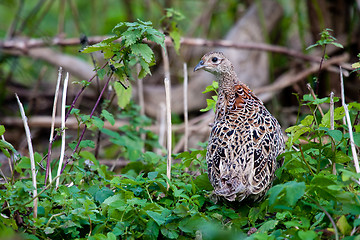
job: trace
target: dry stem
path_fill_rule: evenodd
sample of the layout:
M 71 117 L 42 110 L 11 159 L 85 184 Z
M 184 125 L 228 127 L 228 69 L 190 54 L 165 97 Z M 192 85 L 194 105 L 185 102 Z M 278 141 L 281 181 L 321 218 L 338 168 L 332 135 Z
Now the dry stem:
M 62 135 L 61 147 L 60 158 L 58 167 L 57 176 L 59 176 L 60 176 L 63 162 L 64 158 L 65 148 L 65 140 L 66 142 L 65 135 L 65 117 L 66 99 L 68 83 L 69 76 L 68 72 L 64 81 L 62 99 L 61 120 L 61 127 Z M 56 180 L 56 188 L 58 188 L 60 179 L 59 177 Z
M 22 118 L 25 130 L 28 146 L 30 162 L 31 166 L 32 180 L 34 189 L 33 192 L 33 196 L 36 196 L 37 194 L 37 185 L 36 174 L 35 163 L 33 147 L 31 139 L 31 135 L 29 127 L 27 123 L 27 118 L 22 104 L 17 94 L 15 94 L 18 103 Z M 34 199 L 33 215 L 34 218 L 37 218 L 37 213 L 38 203 L 37 199 Z

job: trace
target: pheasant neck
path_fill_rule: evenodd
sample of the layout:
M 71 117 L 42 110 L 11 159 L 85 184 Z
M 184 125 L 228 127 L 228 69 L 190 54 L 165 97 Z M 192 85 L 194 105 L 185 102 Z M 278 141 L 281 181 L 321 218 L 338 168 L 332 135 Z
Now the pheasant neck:
M 234 88 L 238 83 L 236 72 L 232 71 L 230 72 L 223 73 L 217 76 L 219 84 L 219 91 L 223 93 L 225 96 L 228 99 L 233 97 L 235 93 L 235 88 Z

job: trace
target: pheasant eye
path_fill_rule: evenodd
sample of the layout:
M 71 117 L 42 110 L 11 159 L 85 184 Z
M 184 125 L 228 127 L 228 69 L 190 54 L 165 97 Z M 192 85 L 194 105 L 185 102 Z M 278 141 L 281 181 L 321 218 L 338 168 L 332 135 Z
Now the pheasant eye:
M 213 57 L 212 59 L 212 63 L 213 61 L 214 63 L 218 61 L 218 58 L 217 57 Z

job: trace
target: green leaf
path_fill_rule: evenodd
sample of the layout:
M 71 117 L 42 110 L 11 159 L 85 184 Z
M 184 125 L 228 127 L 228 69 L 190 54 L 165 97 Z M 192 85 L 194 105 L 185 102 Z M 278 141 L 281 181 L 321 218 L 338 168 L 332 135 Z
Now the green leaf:
M 148 173 L 148 177 L 150 180 L 154 180 L 158 175 L 158 172 L 150 172 Z
M 106 73 L 106 70 L 103 68 L 97 71 L 97 73 L 98 77 L 102 80 L 103 80 Z
M 196 177 L 196 180 L 195 178 L 194 182 L 199 189 L 201 189 L 209 191 L 213 190 L 213 188 L 208 178 L 208 174 L 206 173 L 204 173 Z
M 300 239 L 303 240 L 310 240 L 317 239 L 318 236 L 316 232 L 312 230 L 306 231 L 300 230 L 298 233 Z
M 348 222 L 345 216 L 343 215 L 342 215 L 337 222 L 336 225 L 339 229 L 343 235 L 347 235 L 350 234 L 350 233 L 352 229 L 351 225 Z
M 118 106 L 121 108 L 125 108 L 129 103 L 131 99 L 132 93 L 132 89 L 131 84 L 126 90 L 119 82 L 115 82 L 114 84 L 114 88 L 117 96 L 118 101 Z
M 355 69 L 356 69 L 360 68 L 360 62 L 355 62 L 357 63 L 354 63 L 350 66 Z
M 201 112 L 205 112 L 210 110 L 213 109 L 215 113 L 216 108 L 215 110 L 216 105 L 216 101 L 212 99 L 206 99 L 207 101 L 207 107 L 204 109 L 200 109 Z
M 128 30 L 124 32 L 121 34 L 121 38 L 125 41 L 125 47 L 128 47 L 134 44 L 140 40 L 142 35 L 141 30 L 139 29 L 128 29 Z
M 269 205 L 273 205 L 278 197 L 278 196 L 283 189 L 285 189 L 286 195 L 285 194 L 285 199 L 288 205 L 290 206 L 294 206 L 299 199 L 304 195 L 306 187 L 304 182 L 298 182 L 293 181 L 283 184 L 279 184 L 273 187 L 269 190 L 269 196 L 270 194 L 269 201 Z
M 180 40 L 181 36 L 178 30 L 173 30 L 175 31 L 171 31 L 170 34 L 169 34 L 172 39 L 174 43 L 174 47 L 177 54 L 179 55 L 180 44 Z
M 136 43 L 138 44 L 131 45 L 130 47 L 133 53 L 134 54 L 138 56 L 143 58 L 147 63 L 151 63 L 154 57 L 154 54 L 151 48 L 146 44 L 140 43 Z
M 113 126 L 114 126 L 115 122 L 114 116 L 109 112 L 107 110 L 103 109 L 101 115 L 102 116 Z
M 1 136 L 5 133 L 5 129 L 4 125 L 0 125 L 0 136 Z
M 266 233 L 271 230 L 274 229 L 279 222 L 278 220 L 270 220 L 262 224 L 260 228 L 259 228 L 257 232 L 262 233 Z
M 160 226 L 164 224 L 166 220 L 166 217 L 165 217 L 160 214 L 156 212 L 150 211 L 146 211 L 147 214 Z
M 82 50 L 82 53 L 90 53 L 102 50 L 105 50 L 109 48 L 109 44 L 107 43 L 101 42 L 96 44 L 95 44 L 87 47 Z
M 302 125 L 305 126 L 309 126 L 313 123 L 314 119 L 315 118 L 311 115 L 307 115 L 301 122 Z

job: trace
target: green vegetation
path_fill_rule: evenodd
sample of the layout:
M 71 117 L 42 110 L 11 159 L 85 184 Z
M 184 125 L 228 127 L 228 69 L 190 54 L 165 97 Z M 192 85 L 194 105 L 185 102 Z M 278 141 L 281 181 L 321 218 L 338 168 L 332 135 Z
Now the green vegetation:
M 37 173 L 38 196 L 32 196 L 32 186 L 29 157 L 19 156 L 10 143 L 0 139 L 0 148 L 7 157 L 13 156 L 18 177 L 13 176 L 0 188 L 0 204 L 3 206 L 0 217 L 1 238 L 11 237 L 16 232 L 26 239 L 162 239 L 218 239 L 225 236 L 231 239 L 247 238 L 252 239 L 299 239 L 334 238 L 359 239 L 353 235 L 360 223 L 359 174 L 355 173 L 347 128 L 341 121 L 345 114 L 343 106 L 334 109 L 334 129 L 331 129 L 330 111 L 321 116 L 317 114 L 319 104 L 330 104 L 330 97 L 315 99 L 310 95 L 304 95 L 300 104 L 309 108 L 313 114 L 304 117 L 298 124 L 287 129 L 287 150 L 281 157 L 285 158 L 283 166 L 277 170 L 277 180 L 265 199 L 259 203 L 244 202 L 239 204 L 222 202 L 214 203 L 211 199 L 212 188 L 208 180 L 205 161 L 205 144 L 200 145 L 203 150 L 193 150 L 173 156 L 180 161 L 173 165 L 171 182 L 166 178 L 166 158 L 155 153 L 142 150 L 158 146 L 155 135 L 144 128 L 150 121 L 139 114 L 139 108 L 132 103 L 124 104 L 122 114 L 116 117 L 129 119 L 129 123 L 115 131 L 104 129 L 104 120 L 113 125 L 115 117 L 108 111 L 104 109 L 100 117 L 92 117 L 81 113 L 76 109 L 72 109 L 80 124 L 84 123 L 93 131 L 99 131 L 109 136 L 112 144 L 109 149 L 118 149 L 116 157 L 123 157 L 131 162 L 122 169 L 121 175 L 116 175 L 105 166 L 99 164 L 91 149 L 96 145 L 93 141 L 78 139 L 79 151 L 73 156 L 74 162 L 67 165 L 61 176 L 61 185 L 56 189 L 53 182 L 44 186 L 45 172 L 41 167 L 47 153 L 35 153 Z M 99 77 L 116 72 L 120 79 L 131 74 L 134 63 L 139 62 L 142 68 L 139 75 L 150 74 L 149 66 L 154 63 L 154 55 L 149 46 L 140 40 L 147 39 L 163 46 L 164 38 L 162 34 L 151 27 L 151 23 L 139 21 L 134 23 L 120 23 L 113 30 L 115 36 L 84 49 L 84 53 L 102 50 L 111 66 L 107 71 L 98 68 Z M 357 117 L 360 111 L 360 103 L 349 103 L 351 119 Z M 360 125 L 354 125 L 354 140 L 356 145 L 360 147 Z M 33 200 L 38 197 L 38 214 L 36 219 L 33 215 Z M 213 84 L 207 88 L 205 92 L 216 90 L 217 86 Z M 213 107 L 214 99 L 209 102 L 208 110 Z M 141 137 L 141 133 L 148 136 L 144 142 Z M 1 125 L 0 134 L 4 135 L 5 129 Z M 75 150 L 76 141 L 69 146 Z M 126 94 L 118 98 L 129 98 Z M 114 42 L 120 38 L 122 42 Z
M 64 33 L 67 38 L 78 37 L 83 31 L 92 36 L 113 34 L 98 44 L 86 46 L 78 53 L 79 46 L 54 46 L 67 54 L 79 54 L 84 59 L 99 50 L 104 54 L 105 64 L 94 63 L 95 76 L 90 79 L 73 81 L 82 88 L 67 108 L 68 114 L 76 119 L 78 128 L 74 135 L 66 135 L 68 143 L 63 171 L 59 178 L 54 176 L 59 163 L 56 152 L 51 155 L 51 165 L 45 166 L 49 152 L 35 149 L 37 196 L 33 195 L 31 159 L 23 154 L 21 147 L 1 137 L 0 148 L 5 156 L 13 161 L 12 176 L 6 177 L 0 171 L 0 239 L 66 239 L 207 239 L 246 239 L 250 240 L 297 239 L 335 239 L 360 240 L 360 176 L 355 167 L 355 156 L 351 147 L 352 140 L 358 153 L 360 146 L 360 103 L 354 101 L 347 105 L 352 127 L 343 121 L 346 111 L 340 102 L 340 98 L 321 97 L 310 94 L 295 94 L 300 105 L 296 122 L 285 130 L 287 136 L 286 151 L 280 157 L 284 163 L 276 172 L 277 178 L 262 202 L 231 203 L 222 201 L 214 202 L 211 185 L 208 180 L 206 161 L 206 143 L 199 143 L 199 148 L 172 155 L 175 162 L 172 167 L 170 182 L 166 175 L 167 166 L 166 157 L 153 151 L 160 148 L 157 135 L 148 129 L 153 120 L 140 114 L 140 108 L 131 98 L 133 80 L 151 75 L 156 66 L 156 57 L 160 50 L 165 50 L 165 34 L 171 37 L 180 62 L 188 56 L 181 56 L 180 36 L 192 32 L 191 37 L 198 36 L 219 39 L 227 33 L 239 14 L 244 14 L 248 3 L 233 0 L 221 1 L 212 8 L 214 14 L 197 15 L 204 6 L 202 1 L 172 1 L 171 9 L 159 2 L 146 6 L 141 0 L 127 1 L 68 1 L 71 14 L 52 5 L 54 1 L 19 1 L 17 6 L 12 0 L 4 0 L 0 5 L 0 22 L 9 22 L 8 26 L 0 26 L 0 38 L 16 37 L 16 31 L 30 38 L 53 38 Z M 8 86 L 16 87 L 16 83 L 24 83 L 21 87 L 35 85 L 36 79 L 42 79 L 41 71 L 47 72 L 48 63 L 33 64 L 33 59 L 25 59 L 0 49 L 0 102 L 1 114 L 14 112 L 15 107 L 5 103 L 10 92 Z M 317 1 L 280 1 L 286 12 L 278 28 L 267 39 L 277 39 L 277 44 L 285 45 L 294 31 L 291 26 L 296 25 L 301 47 L 305 50 L 309 25 L 317 20 L 323 25 L 329 17 L 318 5 Z M 323 55 L 315 81 L 320 81 L 321 63 L 326 60 L 330 47 L 343 52 L 356 44 L 340 45 L 332 35 L 332 30 L 322 26 L 316 33 L 319 37 L 308 49 L 321 48 Z M 81 93 L 96 85 L 94 78 L 98 77 L 97 101 L 93 109 L 74 108 Z M 302 65 L 280 54 L 275 54 L 272 65 L 278 67 L 272 71 L 279 76 L 292 65 Z M 101 163 L 100 158 L 125 160 L 127 164 L 118 173 Z M 118 103 L 113 104 L 114 95 L 104 100 L 108 84 L 114 88 Z M 63 129 L 59 128 L 51 149 L 58 150 Z M 214 109 L 217 98 L 216 94 L 206 101 L 208 105 L 202 112 Z M 104 128 L 106 124 L 114 126 L 117 119 L 125 120 L 125 124 L 115 130 Z M 358 18 L 357 14 L 347 14 L 351 17 L 349 27 L 355 28 Z M 352 66 L 355 72 L 360 73 L 360 53 Z M 217 92 L 218 84 L 214 83 L 205 89 L 204 93 Z M 101 154 L 97 151 L 99 135 L 108 141 L 101 146 Z M 0 124 L 0 137 L 5 136 L 11 129 Z M 305 13 L 307 5 L 313 3 L 316 14 Z M 47 181 L 49 167 L 53 173 L 51 182 Z M 34 216 L 34 202 L 37 198 L 37 217 Z M 8 36 L 12 23 L 14 36 Z M 59 188 L 55 187 L 57 178 L 60 182 Z M 307 14 L 313 21 L 306 22 Z M 354 133 L 350 139 L 349 129 Z M 293 89 L 283 90 L 292 93 Z M 24 106 L 30 108 L 30 102 Z M 260 6 L 262 1 L 255 1 Z

